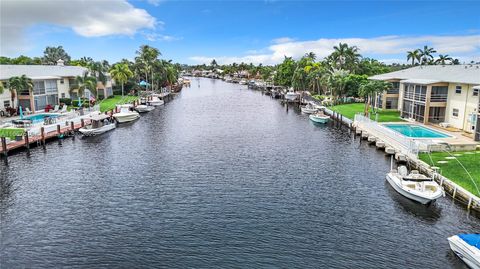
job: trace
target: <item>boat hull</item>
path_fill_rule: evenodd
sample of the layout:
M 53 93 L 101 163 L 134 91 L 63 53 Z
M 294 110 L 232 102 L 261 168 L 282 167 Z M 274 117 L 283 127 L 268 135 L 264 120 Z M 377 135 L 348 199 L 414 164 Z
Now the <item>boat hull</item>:
M 474 269 L 480 269 L 480 250 L 472 246 L 471 246 L 461 239 L 459 236 L 455 235 L 456 236 L 449 237 L 448 240 L 451 250 L 466 264 L 471 268 Z
M 107 124 L 109 125 L 105 125 L 99 128 L 93 128 L 95 129 L 89 128 L 85 128 L 87 127 L 81 128 L 80 127 L 79 132 L 83 134 L 81 135 L 88 136 L 94 136 L 102 134 L 112 130 L 116 128 L 116 125 L 114 124 Z
M 285 99 L 291 101 L 292 101 L 296 100 L 299 96 L 299 94 L 295 93 L 286 93 L 285 95 Z
M 149 104 L 147 105 L 153 106 L 157 106 L 164 105 L 164 101 L 162 100 L 158 100 L 156 101 L 152 101 L 146 102 Z
M 399 193 L 405 197 L 420 203 L 423 204 L 428 204 L 439 198 L 443 196 L 443 192 L 441 191 L 431 196 L 422 196 L 405 189 L 401 187 L 401 180 L 391 173 L 387 173 L 386 179 L 391 186 Z
M 301 110 L 302 113 L 307 114 L 312 114 L 318 111 L 318 109 L 314 108 L 310 108 L 302 107 Z
M 153 106 L 140 105 L 136 107 L 135 110 L 140 113 L 144 113 L 149 112 L 155 109 L 155 107 Z
M 124 114 L 118 115 L 120 114 L 114 114 L 113 116 L 117 121 L 119 123 L 124 123 L 133 121 L 138 119 L 141 116 L 136 112 L 132 113 Z
M 316 123 L 321 123 L 323 124 L 328 122 L 329 121 L 329 117 L 328 116 L 324 116 L 320 117 L 314 115 L 310 115 L 309 118 L 312 121 Z

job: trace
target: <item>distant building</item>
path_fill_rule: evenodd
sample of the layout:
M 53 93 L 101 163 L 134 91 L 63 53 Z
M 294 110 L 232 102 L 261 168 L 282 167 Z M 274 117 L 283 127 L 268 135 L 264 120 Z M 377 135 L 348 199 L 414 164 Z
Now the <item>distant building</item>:
M 426 66 L 418 66 L 403 70 L 372 76 L 370 79 L 387 81 L 392 82 L 394 88 L 380 95 L 377 101 L 377 106 L 386 109 L 395 109 L 400 111 L 402 117 L 414 120 L 425 124 L 427 123 L 447 125 L 470 133 L 478 132 L 480 119 L 480 103 L 479 99 L 480 83 L 480 65 L 430 65 Z
M 0 81 L 4 81 L 4 86 L 7 86 L 6 83 L 11 77 L 24 75 L 33 80 L 34 87 L 31 93 L 27 89 L 16 92 L 18 93 L 12 104 L 10 91 L 6 87 L 3 94 L 0 94 L 0 110 L 5 110 L 6 107 L 16 107 L 21 106 L 24 108 L 28 108 L 32 111 L 38 111 L 42 110 L 48 105 L 54 106 L 59 104 L 59 98 L 78 98 L 74 92 L 70 93 L 70 87 L 75 84 L 75 77 L 82 76 L 88 72 L 88 69 L 80 66 L 64 66 L 60 59 L 57 65 L 0 65 Z M 105 86 L 101 83 L 97 84 L 99 97 L 107 97 L 112 95 L 112 83 L 109 78 Z M 86 90 L 86 95 L 90 92 Z

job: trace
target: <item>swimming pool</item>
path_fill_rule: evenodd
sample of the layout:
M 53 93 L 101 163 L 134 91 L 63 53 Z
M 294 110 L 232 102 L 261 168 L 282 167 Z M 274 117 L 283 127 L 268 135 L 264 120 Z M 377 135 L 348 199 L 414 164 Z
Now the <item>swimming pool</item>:
M 384 126 L 397 132 L 405 136 L 415 138 L 442 138 L 451 137 L 451 136 L 434 130 L 423 126 L 412 124 L 385 124 Z
M 24 119 L 33 121 L 31 122 L 33 123 L 37 123 L 44 122 L 44 119 L 47 118 L 56 118 L 60 115 L 56 114 L 37 114 L 35 115 L 29 116 L 24 118 Z

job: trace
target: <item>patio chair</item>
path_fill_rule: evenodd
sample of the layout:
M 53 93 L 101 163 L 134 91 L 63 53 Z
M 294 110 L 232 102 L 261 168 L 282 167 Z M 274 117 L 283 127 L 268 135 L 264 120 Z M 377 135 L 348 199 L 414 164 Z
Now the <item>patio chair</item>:
M 63 105 L 62 109 L 58 112 L 63 113 L 65 113 L 69 111 L 67 110 L 68 106 L 67 105 Z
M 55 105 L 53 110 L 50 112 L 55 113 L 59 112 L 59 105 Z

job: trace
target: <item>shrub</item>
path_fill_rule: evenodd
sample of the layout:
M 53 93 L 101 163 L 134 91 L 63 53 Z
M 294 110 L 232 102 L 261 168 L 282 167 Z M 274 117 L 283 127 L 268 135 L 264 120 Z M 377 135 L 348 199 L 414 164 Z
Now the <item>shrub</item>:
M 68 106 L 72 104 L 72 99 L 70 98 L 61 98 L 60 97 L 59 102 L 64 104 Z

